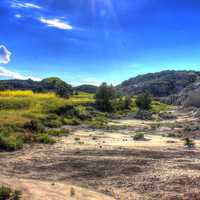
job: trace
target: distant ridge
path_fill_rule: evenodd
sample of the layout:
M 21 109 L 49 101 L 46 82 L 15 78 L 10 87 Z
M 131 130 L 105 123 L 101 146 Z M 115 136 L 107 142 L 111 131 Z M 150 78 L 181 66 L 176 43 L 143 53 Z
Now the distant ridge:
M 65 92 L 70 94 L 73 90 L 71 85 L 56 77 L 52 77 L 44 79 L 41 81 L 34 81 L 30 79 L 26 80 L 19 80 L 15 79 L 11 80 L 0 80 L 0 90 L 31 90 L 37 92 L 47 92 L 51 91 L 54 92 L 58 92 L 58 90 L 65 90 Z
M 74 89 L 75 91 L 80 92 L 95 93 L 96 93 L 96 91 L 98 87 L 93 85 L 84 84 L 76 87 L 74 87 Z
M 143 92 L 146 91 L 152 94 L 153 96 L 158 97 L 166 97 L 170 95 L 177 94 L 187 87 L 192 86 L 195 82 L 199 80 L 200 76 L 200 72 L 194 71 L 184 71 L 166 70 L 168 71 L 163 71 L 155 73 L 150 73 L 142 75 L 140 75 L 125 81 L 118 85 L 117 88 L 120 92 L 124 94 L 135 95 Z

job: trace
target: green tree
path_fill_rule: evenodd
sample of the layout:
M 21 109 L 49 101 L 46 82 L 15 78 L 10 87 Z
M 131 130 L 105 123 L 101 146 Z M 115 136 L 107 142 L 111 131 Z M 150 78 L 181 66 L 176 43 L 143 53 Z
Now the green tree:
M 152 97 L 149 93 L 145 92 L 145 93 L 138 95 L 136 99 L 136 103 L 137 107 L 141 110 L 150 110 L 151 108 L 152 101 Z
M 113 101 L 116 97 L 116 92 L 115 88 L 111 85 L 110 86 L 105 83 L 104 83 L 97 89 L 96 96 L 96 104 L 98 108 L 102 111 L 107 112 L 112 112 L 113 110 L 113 104 L 112 106 Z
M 132 100 L 130 96 L 126 96 L 124 100 L 124 109 L 129 110 L 131 108 Z

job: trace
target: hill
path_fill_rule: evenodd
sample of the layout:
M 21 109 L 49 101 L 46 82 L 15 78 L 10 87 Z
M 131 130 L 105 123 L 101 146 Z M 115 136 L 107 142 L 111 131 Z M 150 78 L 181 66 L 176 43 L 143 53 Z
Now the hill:
M 193 87 L 192 86 L 200 77 L 200 72 L 192 71 L 181 71 L 167 70 L 169 71 L 164 71 L 156 73 L 151 73 L 143 75 L 140 75 L 134 78 L 132 78 L 124 82 L 117 86 L 117 88 L 121 93 L 135 95 L 141 93 L 145 91 L 150 92 L 153 96 L 158 97 L 166 97 L 174 94 L 178 94 L 186 88 L 191 88 L 190 91 Z
M 73 87 L 62 80 L 56 77 L 51 77 L 49 78 L 44 79 L 41 81 L 34 81 L 30 79 L 26 80 L 15 80 L 17 79 L 11 80 L 1 80 L 0 83 L 0 90 L 31 90 L 35 92 L 55 92 L 61 96 L 66 96 L 70 95 L 73 91 Z
M 75 89 L 74 90 L 78 92 L 83 92 L 92 93 L 96 93 L 96 91 L 98 87 L 97 86 L 84 84 L 85 85 L 81 85 L 73 88 Z

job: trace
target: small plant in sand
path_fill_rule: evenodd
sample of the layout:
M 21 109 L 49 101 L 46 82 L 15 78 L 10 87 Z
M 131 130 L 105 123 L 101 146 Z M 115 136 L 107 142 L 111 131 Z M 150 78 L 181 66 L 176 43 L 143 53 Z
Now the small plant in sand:
M 72 187 L 70 190 L 70 195 L 71 197 L 75 196 L 75 189 Z
M 80 138 L 79 137 L 75 137 L 74 140 L 76 141 L 80 141 Z
M 0 189 L 0 200 L 20 200 L 21 198 L 21 192 L 18 190 L 12 190 L 11 188 L 3 186 L 1 186 Z
M 138 132 L 140 133 L 136 133 L 133 137 L 133 139 L 138 141 L 139 140 L 144 140 L 145 139 L 144 134 L 145 133 Z
M 194 141 L 193 140 L 189 138 L 186 138 L 184 139 L 185 141 L 184 145 L 189 148 L 193 148 L 195 145 Z
M 95 135 L 94 137 L 93 135 L 92 140 L 97 140 L 98 139 Z

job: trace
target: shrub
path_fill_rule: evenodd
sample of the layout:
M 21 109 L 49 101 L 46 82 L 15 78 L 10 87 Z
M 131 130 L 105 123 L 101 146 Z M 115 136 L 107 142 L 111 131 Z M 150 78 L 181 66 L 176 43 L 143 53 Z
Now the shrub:
M 54 120 L 47 120 L 43 122 L 45 126 L 46 126 L 50 128 L 57 128 L 62 126 L 64 124 L 58 119 Z
M 27 129 L 32 132 L 44 132 L 45 128 L 40 121 L 36 120 L 31 120 L 31 121 L 24 124 L 24 128 Z
M 90 112 L 85 108 L 87 107 L 81 106 L 76 106 L 74 109 L 74 113 L 75 117 L 79 118 L 81 120 L 86 120 L 91 119 L 91 117 Z
M 138 110 L 135 115 L 135 118 L 143 120 L 151 120 L 152 118 L 152 112 L 148 110 Z
M 82 124 L 81 123 L 81 121 L 79 119 L 75 118 L 64 118 L 63 121 L 64 126 L 65 125 L 69 125 L 74 126 Z
M 0 149 L 3 150 L 12 151 L 20 149 L 23 147 L 23 142 L 24 142 L 22 138 L 19 136 L 15 134 L 10 134 L 0 133 Z
M 145 93 L 138 95 L 135 102 L 137 107 L 142 110 L 149 110 L 151 109 L 152 99 L 151 95 L 150 94 L 146 92 L 147 93 Z
M 52 144 L 56 142 L 56 140 L 52 138 L 46 133 L 41 133 L 43 134 L 39 134 L 37 137 L 37 142 L 43 143 L 46 144 Z
M 75 196 L 75 190 L 76 189 L 72 188 L 70 190 L 70 195 L 71 197 Z
M 94 118 L 90 121 L 87 122 L 87 124 L 88 124 L 90 128 L 95 128 L 99 129 L 103 128 L 107 128 L 108 120 L 105 116 L 101 115 L 98 115 L 98 116 Z
M 21 198 L 21 191 L 17 190 L 12 190 L 11 188 L 3 186 L 1 186 L 0 189 L 0 200 L 20 200 Z
M 74 106 L 72 105 L 64 105 L 56 107 L 53 111 L 52 109 L 51 112 L 55 113 L 60 116 L 69 116 L 74 115 Z
M 175 133 L 171 132 L 167 134 L 167 137 L 173 137 L 171 138 L 176 137 L 178 136 L 175 134 Z
M 0 99 L 0 110 L 5 110 L 5 109 L 7 110 L 12 109 L 17 110 L 24 109 L 28 109 L 30 107 L 31 103 L 30 99 L 24 99 L 17 97 L 12 97 L 14 98 L 8 97 L 4 97 Z
M 145 133 L 136 133 L 133 137 L 134 140 L 144 140 L 145 139 L 144 134 Z
M 60 136 L 67 135 L 71 132 L 67 129 L 51 129 L 45 132 L 48 133 L 46 134 L 53 136 Z
M 164 120 L 171 120 L 176 119 L 176 116 L 171 113 L 167 112 L 161 112 L 163 113 L 159 113 L 159 117 Z
M 98 139 L 95 135 L 94 137 L 93 135 L 92 140 L 97 140 Z
M 185 138 L 185 142 L 184 145 L 189 148 L 193 148 L 195 145 L 195 144 L 193 140 L 189 138 Z
M 130 96 L 126 96 L 124 100 L 124 109 L 128 110 L 131 109 L 132 100 Z

